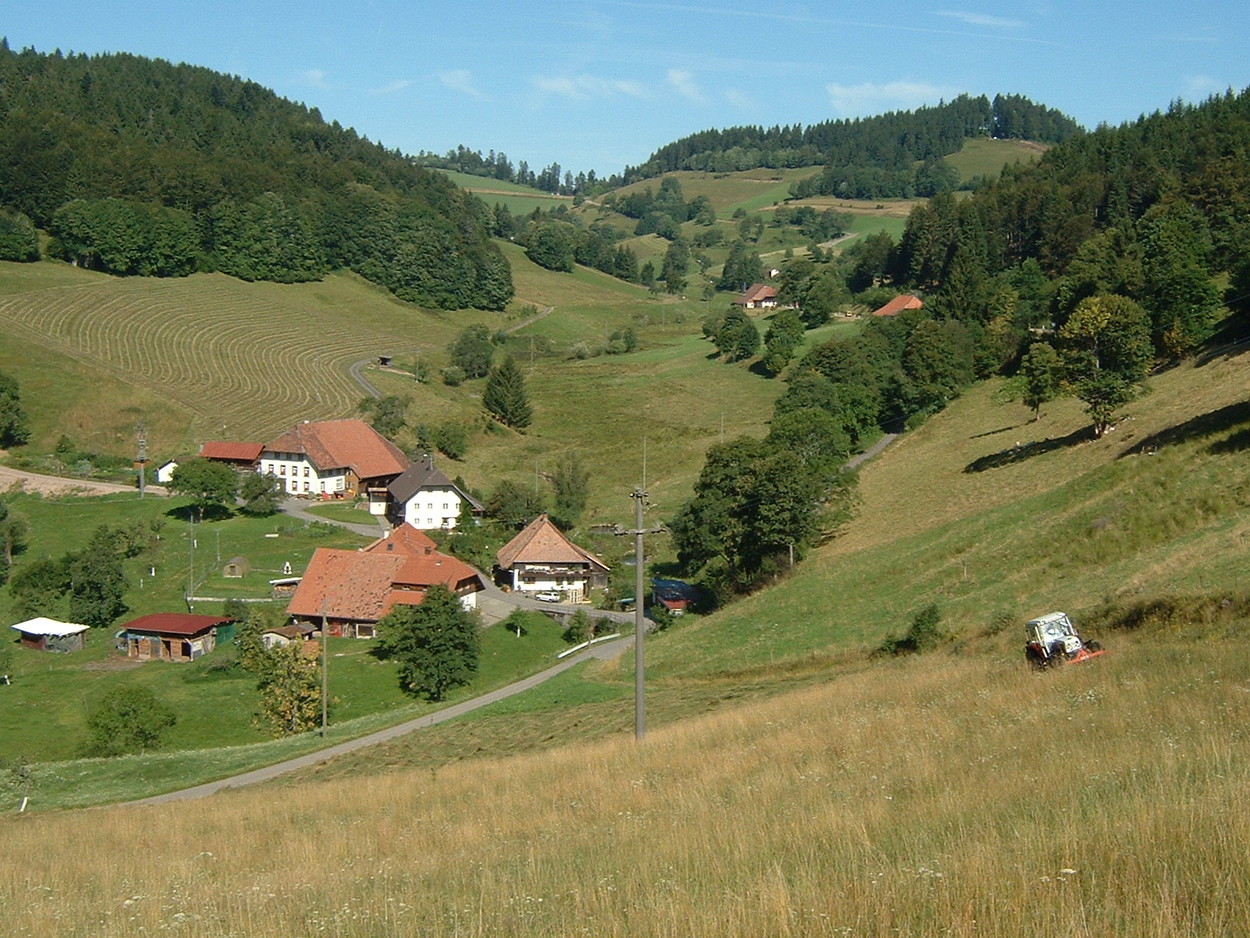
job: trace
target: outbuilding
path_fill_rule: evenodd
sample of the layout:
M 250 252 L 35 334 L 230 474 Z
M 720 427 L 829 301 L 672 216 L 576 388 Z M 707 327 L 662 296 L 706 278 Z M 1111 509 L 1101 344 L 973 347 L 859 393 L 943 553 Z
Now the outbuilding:
M 45 617 L 38 617 L 10 626 L 19 633 L 22 647 L 34 650 L 58 652 L 69 652 L 82 650 L 85 646 L 85 634 L 89 627 L 85 625 L 62 622 Z
M 212 651 L 215 646 L 219 629 L 233 622 L 232 618 L 184 613 L 159 613 L 139 617 L 123 625 L 118 635 L 118 649 L 131 658 L 146 660 L 192 661 Z

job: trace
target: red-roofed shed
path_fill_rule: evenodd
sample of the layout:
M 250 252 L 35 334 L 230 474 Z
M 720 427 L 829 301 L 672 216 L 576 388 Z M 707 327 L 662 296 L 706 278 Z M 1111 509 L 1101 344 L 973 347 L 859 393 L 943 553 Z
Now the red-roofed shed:
M 139 617 L 124 624 L 118 636 L 118 648 L 125 651 L 128 657 L 144 660 L 190 661 L 214 650 L 219 627 L 234 622 L 232 618 L 184 613 L 159 613 Z
M 258 464 L 263 444 L 231 441 L 207 441 L 201 445 L 200 457 L 226 463 L 239 470 L 244 471 L 254 470 Z

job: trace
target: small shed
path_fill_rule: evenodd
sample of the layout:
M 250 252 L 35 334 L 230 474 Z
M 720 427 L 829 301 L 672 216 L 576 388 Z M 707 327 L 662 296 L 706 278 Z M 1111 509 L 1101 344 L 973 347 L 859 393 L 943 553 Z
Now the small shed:
M 261 642 L 266 649 L 285 645 L 297 641 L 302 643 L 311 640 L 317 630 L 312 625 L 305 623 L 298 623 L 274 627 L 265 630 L 261 635 Z
M 118 634 L 118 648 L 129 657 L 141 660 L 191 661 L 212 651 L 216 643 L 219 627 L 232 622 L 232 618 L 182 613 L 162 613 L 142 616 L 126 623 Z
M 247 575 L 250 571 L 250 563 L 244 556 L 236 556 L 228 561 L 223 568 L 222 575 L 226 578 L 241 578 Z
M 156 471 L 156 481 L 160 484 L 167 484 L 171 482 L 173 477 L 173 472 L 177 469 L 179 462 L 174 459 L 170 459 L 159 465 Z
M 81 650 L 85 647 L 85 634 L 89 627 L 85 625 L 62 622 L 44 617 L 38 617 L 10 626 L 19 633 L 22 647 L 37 650 L 57 652 L 69 652 Z

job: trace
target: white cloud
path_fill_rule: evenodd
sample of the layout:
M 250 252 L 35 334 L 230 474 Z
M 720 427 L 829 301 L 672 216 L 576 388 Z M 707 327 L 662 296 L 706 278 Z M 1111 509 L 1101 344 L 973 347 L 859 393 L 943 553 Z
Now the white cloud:
M 564 97 L 576 101 L 587 101 L 622 96 L 638 98 L 647 98 L 648 94 L 646 87 L 639 82 L 619 80 L 610 80 L 588 75 L 547 77 L 543 76 L 535 76 L 531 80 L 536 89 L 546 94 Z
M 411 80 L 400 79 L 378 88 L 372 89 L 370 93 L 376 95 L 386 95 L 396 93 L 406 89 L 414 84 Z
M 326 89 L 329 87 L 325 80 L 325 72 L 320 69 L 312 69 L 304 71 L 300 75 L 300 80 L 305 84 L 315 88 Z
M 833 109 L 844 116 L 858 116 L 876 114 L 891 110 L 913 110 L 921 106 L 937 104 L 941 100 L 949 100 L 961 93 L 956 89 L 926 84 L 900 81 L 883 84 L 865 83 L 853 86 L 832 83 L 826 86 Z
M 1008 19 L 967 11 L 938 11 L 937 15 L 952 18 L 973 26 L 1009 29 L 1016 29 L 1025 25 L 1022 21 Z
M 475 87 L 471 72 L 466 69 L 458 69 L 439 73 L 439 78 L 443 85 L 450 89 L 480 100 L 485 96 Z
M 1208 97 L 1225 92 L 1231 86 L 1206 75 L 1192 75 L 1185 77 L 1183 98 L 1191 102 L 1198 102 L 1204 100 Z
M 670 69 L 667 74 L 668 84 L 684 97 L 696 103 L 705 103 L 705 97 L 695 82 L 691 72 L 677 69 Z
M 757 102 L 750 96 L 743 92 L 732 89 L 726 92 L 726 100 L 734 107 L 740 110 L 747 111 L 751 111 L 757 109 Z

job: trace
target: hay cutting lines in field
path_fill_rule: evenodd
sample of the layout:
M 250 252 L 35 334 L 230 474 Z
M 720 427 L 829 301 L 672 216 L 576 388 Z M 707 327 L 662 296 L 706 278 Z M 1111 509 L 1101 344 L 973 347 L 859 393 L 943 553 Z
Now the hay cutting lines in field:
M 0 320 L 30 340 L 178 403 L 196 416 L 196 425 L 211 436 L 222 428 L 239 437 L 262 437 L 300 420 L 344 416 L 351 412 L 363 394 L 348 374 L 351 364 L 393 346 L 396 338 L 311 305 L 290 302 L 216 274 L 177 281 L 147 280 L 112 280 L 68 288 L 59 287 L 0 298 Z

